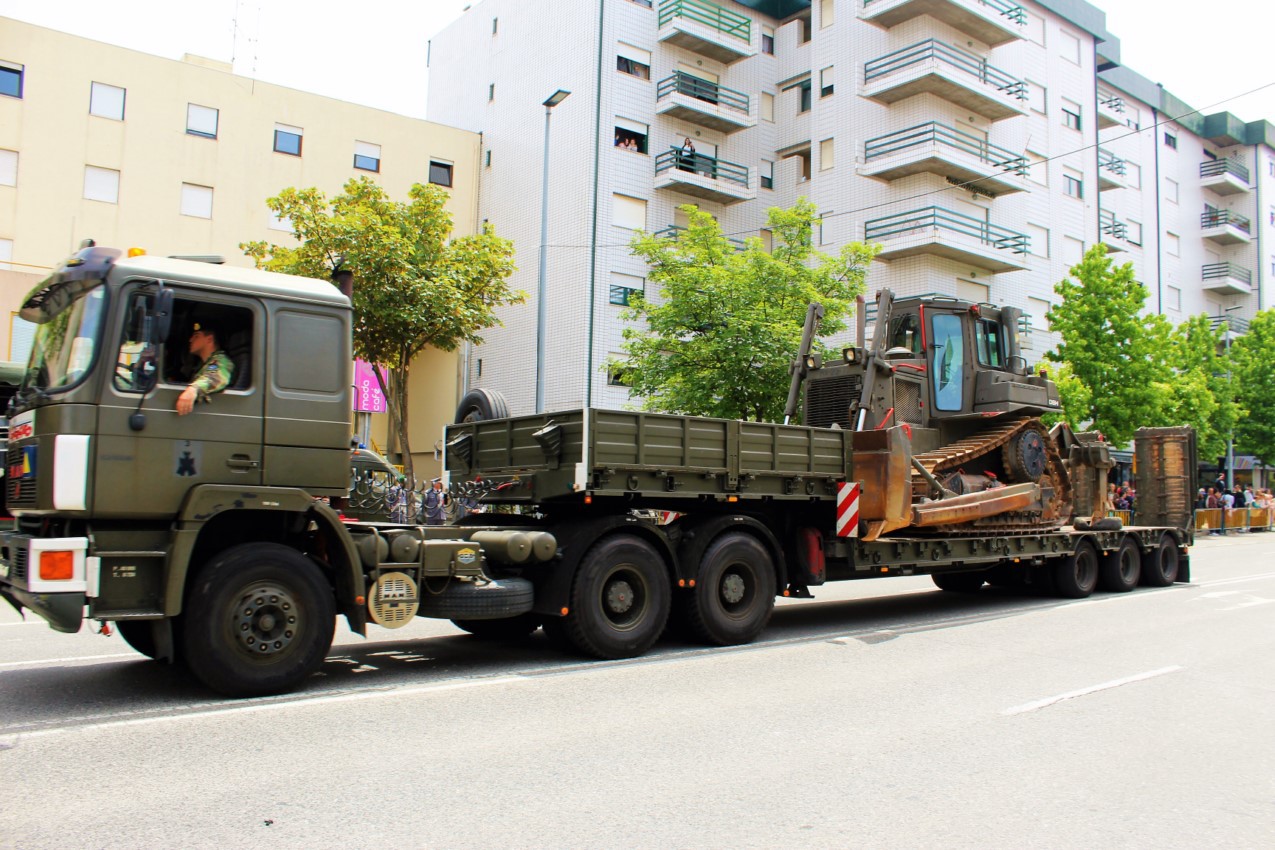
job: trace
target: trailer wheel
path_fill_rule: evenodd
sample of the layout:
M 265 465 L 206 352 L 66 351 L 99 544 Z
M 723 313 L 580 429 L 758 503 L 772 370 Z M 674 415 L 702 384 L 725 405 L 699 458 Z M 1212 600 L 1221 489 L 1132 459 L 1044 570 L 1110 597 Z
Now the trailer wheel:
M 1143 556 L 1142 563 L 1141 580 L 1145 585 L 1153 587 L 1167 587 L 1177 580 L 1180 564 L 1178 544 L 1172 535 L 1166 533 L 1161 538 L 1158 545 Z
M 541 626 L 541 616 L 532 612 L 527 612 L 513 617 L 498 619 L 451 619 L 454 625 L 480 639 L 487 640 L 518 640 L 528 637 Z
M 1074 554 L 1058 559 L 1053 568 L 1054 590 L 1057 595 L 1067 598 L 1085 598 L 1092 594 L 1097 585 L 1099 574 L 1099 555 L 1093 544 L 1088 540 L 1081 540 L 1077 545 Z
M 1128 592 L 1137 586 L 1142 569 L 1142 554 L 1136 538 L 1125 536 L 1121 541 L 1120 545 L 1103 559 L 1100 571 L 1100 582 L 1104 590 L 1112 592 Z
M 212 689 L 229 696 L 253 696 L 283 693 L 293 689 L 318 669 L 331 646 L 335 623 L 335 607 L 332 589 L 311 559 L 281 544 L 249 543 L 230 548 L 200 569 L 186 601 L 183 641 L 187 664 L 198 679 Z
M 948 592 L 971 593 L 976 592 L 981 589 L 987 578 L 987 571 L 975 571 L 971 572 L 953 572 L 935 573 L 931 575 L 933 583 L 940 589 Z
M 665 564 L 654 547 L 640 538 L 629 535 L 615 535 L 595 544 L 584 556 L 577 570 L 572 589 L 569 613 L 560 623 L 573 647 L 585 654 L 606 659 L 634 657 L 642 654 L 660 637 L 669 615 L 671 588 Z
M 502 394 L 498 392 L 481 388 L 471 390 L 462 398 L 457 408 L 453 423 L 462 423 L 492 419 L 507 418 L 509 414 L 507 404 Z
M 765 546 L 750 534 L 729 533 L 718 537 L 706 550 L 700 562 L 695 588 L 678 592 L 676 611 L 680 625 L 695 638 L 710 644 L 722 646 L 744 644 L 753 641 L 767 625 L 774 607 L 777 580 L 773 560 Z

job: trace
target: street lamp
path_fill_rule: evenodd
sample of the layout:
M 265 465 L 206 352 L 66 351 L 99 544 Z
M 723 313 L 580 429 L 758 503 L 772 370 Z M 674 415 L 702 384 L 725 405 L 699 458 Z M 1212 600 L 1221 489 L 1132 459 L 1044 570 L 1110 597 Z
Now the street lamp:
M 542 187 L 541 226 L 537 297 L 536 389 L 535 394 L 535 413 L 541 413 L 544 409 L 544 356 L 547 310 L 545 299 L 549 177 L 550 133 L 550 120 L 552 109 L 568 97 L 571 92 L 559 89 L 544 101 L 545 117 Z
M 1225 349 L 1227 364 L 1228 391 L 1233 393 L 1232 380 L 1232 364 L 1230 358 L 1230 317 L 1224 314 L 1240 309 L 1243 305 L 1234 305 L 1223 309 L 1223 314 Z M 1234 462 L 1234 424 L 1232 423 L 1228 433 L 1227 448 L 1227 464 L 1226 487 L 1228 493 L 1234 490 L 1234 478 L 1233 474 Z

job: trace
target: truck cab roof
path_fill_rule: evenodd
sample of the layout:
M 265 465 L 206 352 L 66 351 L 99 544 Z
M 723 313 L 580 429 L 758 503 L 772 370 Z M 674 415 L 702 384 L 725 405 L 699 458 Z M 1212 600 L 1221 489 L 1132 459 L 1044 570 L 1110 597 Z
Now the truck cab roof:
M 213 264 L 185 259 L 141 255 L 129 258 L 121 257 L 114 262 L 111 274 L 127 276 L 149 276 L 181 283 L 194 287 L 227 288 L 274 298 L 340 307 L 349 307 L 349 300 L 330 282 L 250 268 Z

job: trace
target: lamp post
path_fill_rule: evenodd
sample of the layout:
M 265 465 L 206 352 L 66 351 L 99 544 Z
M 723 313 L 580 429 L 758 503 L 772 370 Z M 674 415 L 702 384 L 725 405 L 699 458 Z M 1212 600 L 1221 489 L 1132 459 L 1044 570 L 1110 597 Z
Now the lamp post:
M 1223 313 L 1225 349 L 1227 364 L 1228 391 L 1234 392 L 1231 386 L 1232 376 L 1232 364 L 1230 358 L 1231 343 L 1230 338 L 1230 318 L 1227 313 L 1240 309 L 1242 305 L 1235 305 L 1223 309 Z M 1226 486 L 1227 492 L 1233 491 L 1234 487 L 1233 469 L 1234 465 L 1234 425 L 1233 422 L 1228 432 L 1227 449 L 1227 463 Z
M 547 313 L 545 293 L 546 287 L 546 268 L 549 178 L 550 134 L 550 121 L 552 109 L 566 99 L 570 91 L 559 89 L 543 102 L 545 110 L 540 246 L 537 293 L 537 323 L 535 413 L 541 413 L 544 409 L 544 356 Z

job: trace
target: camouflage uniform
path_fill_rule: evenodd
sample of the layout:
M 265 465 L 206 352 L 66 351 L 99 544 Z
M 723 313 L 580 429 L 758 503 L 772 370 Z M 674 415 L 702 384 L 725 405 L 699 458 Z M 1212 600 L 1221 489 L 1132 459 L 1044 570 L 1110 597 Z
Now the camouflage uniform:
M 197 392 L 197 401 L 209 401 L 210 395 L 226 389 L 231 383 L 233 376 L 233 363 L 223 350 L 219 349 L 201 364 L 189 386 L 196 388 Z

